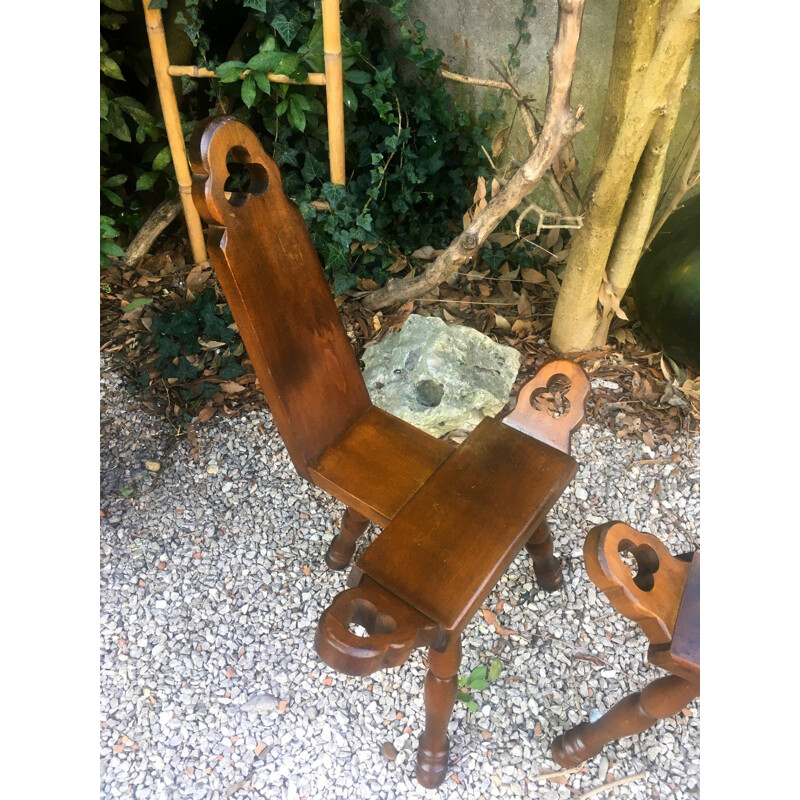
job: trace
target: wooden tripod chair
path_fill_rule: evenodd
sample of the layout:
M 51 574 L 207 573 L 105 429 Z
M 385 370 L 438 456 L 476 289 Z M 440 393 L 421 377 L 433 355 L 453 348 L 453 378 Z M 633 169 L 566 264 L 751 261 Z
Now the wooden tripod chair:
M 589 390 L 588 378 L 580 367 L 568 361 L 550 362 L 522 389 L 515 410 L 502 421 L 486 417 L 458 449 L 373 406 L 302 216 L 283 193 L 279 171 L 250 128 L 232 117 L 222 117 L 199 124 L 190 143 L 194 203 L 209 225 L 208 251 L 276 423 L 297 472 L 347 505 L 342 524 L 325 557 L 329 568 L 344 569 L 370 520 L 385 529 L 364 552 L 350 576 L 349 588 L 338 595 L 320 619 L 315 641 L 319 655 L 334 668 L 356 676 L 403 663 L 415 647 L 428 647 L 430 667 L 426 681 L 426 726 L 418 755 L 417 777 L 424 786 L 434 787 L 443 781 L 448 757 L 447 725 L 456 695 L 462 630 L 523 546 L 532 556 L 534 573 L 543 589 L 556 590 L 564 582 L 545 517 L 578 468 L 569 454 L 570 433 L 581 423 Z M 226 192 L 230 161 L 244 166 L 249 174 L 249 192 Z M 560 417 L 547 412 L 547 402 L 560 411 Z
M 661 719 L 675 714 L 700 693 L 699 629 L 700 575 L 700 551 L 677 557 L 672 556 L 655 536 L 641 533 L 621 522 L 611 522 L 593 529 L 585 541 L 584 549 L 587 571 L 591 579 L 606 595 L 616 610 L 639 624 L 651 642 L 648 652 L 648 661 L 671 673 L 652 682 L 641 691 L 625 697 L 594 723 L 584 722 L 562 734 L 552 743 L 551 754 L 561 766 L 572 767 L 598 754 L 606 744 L 619 738 L 643 732 Z M 636 576 L 631 573 L 624 556 L 636 562 Z

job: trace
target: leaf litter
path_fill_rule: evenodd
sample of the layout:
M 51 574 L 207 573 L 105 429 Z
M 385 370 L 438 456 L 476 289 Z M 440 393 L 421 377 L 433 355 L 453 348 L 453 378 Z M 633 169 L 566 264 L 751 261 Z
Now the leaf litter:
M 265 398 L 237 334 L 230 342 L 200 339 L 201 351 L 186 357 L 198 376 L 164 378 L 156 366 L 158 358 L 151 329 L 155 315 L 166 313 L 170 307 L 185 308 L 206 289 L 214 290 L 219 304 L 226 302 L 210 266 L 187 263 L 188 243 L 178 235 L 162 238 L 162 248 L 130 269 L 117 260 L 101 272 L 101 349 L 114 355 L 116 366 L 127 376 L 143 405 L 185 429 L 188 419 L 202 424 L 218 413 L 230 415 L 262 406 Z M 522 363 L 504 414 L 512 408 L 519 390 L 545 363 L 559 357 L 547 342 L 560 283 L 559 274 L 569 249 L 561 231 L 551 229 L 541 240 L 545 247 L 532 241 L 537 253 L 536 267 L 515 265 L 509 257 L 495 267 L 476 258 L 438 287 L 422 297 L 375 312 L 363 307 L 361 299 L 373 286 L 364 282 L 335 300 L 357 357 L 361 357 L 365 347 L 400 329 L 411 313 L 442 318 L 448 324 L 464 324 L 520 351 Z M 643 334 L 632 302 L 626 297 L 613 302 L 617 315 L 612 323 L 607 344 L 575 358 L 591 378 L 593 387 L 586 414 L 606 427 L 614 436 L 638 438 L 651 449 L 678 433 L 691 434 L 700 430 L 700 375 L 675 363 Z M 245 374 L 220 376 L 220 363 L 237 354 Z M 438 253 L 427 246 L 410 254 L 420 268 Z M 505 231 L 490 235 L 487 245 L 507 247 L 514 237 Z M 412 263 L 403 255 L 402 264 Z

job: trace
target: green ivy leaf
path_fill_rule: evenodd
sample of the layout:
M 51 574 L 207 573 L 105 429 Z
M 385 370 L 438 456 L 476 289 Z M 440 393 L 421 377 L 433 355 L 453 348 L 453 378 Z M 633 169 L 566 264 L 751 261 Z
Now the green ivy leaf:
M 133 0 L 101 0 L 102 4 L 115 11 L 133 11 Z M 162 0 L 165 4 L 167 0 Z
M 263 52 L 274 51 L 277 45 L 276 40 L 274 36 L 267 36 L 262 42 L 259 47 L 259 52 Z
M 125 251 L 118 245 L 114 242 L 107 239 L 102 239 L 100 245 L 100 249 L 101 253 L 108 256 L 121 257 L 125 255 Z
M 316 180 L 324 180 L 327 174 L 327 167 L 322 161 L 318 159 L 310 152 L 306 152 L 304 164 L 301 172 L 305 181 L 310 184 Z
M 307 73 L 302 66 L 302 57 L 296 53 L 285 54 L 274 70 L 274 73 L 286 75 L 300 82 L 307 77 Z M 301 72 L 305 72 L 302 78 L 295 77 Z
M 259 72 L 272 72 L 276 68 L 286 54 L 279 51 L 273 50 L 262 51 L 253 56 L 246 64 L 247 68 Z
M 502 670 L 503 665 L 500 659 L 495 658 L 492 662 L 489 668 L 487 675 L 487 679 L 490 681 L 495 681 L 499 676 Z
M 467 685 L 471 686 L 475 680 L 484 680 L 486 676 L 487 672 L 487 667 L 483 666 L 475 668 L 471 671 L 467 679 Z
M 126 174 L 116 174 L 103 181 L 103 186 L 109 188 L 115 188 L 122 185 L 126 182 L 127 178 Z
M 129 142 L 131 139 L 131 133 L 122 116 L 122 112 L 116 103 L 110 103 L 108 107 L 108 132 L 113 136 L 123 142 Z
M 232 83 L 238 80 L 240 75 L 246 67 L 245 62 L 235 61 L 227 61 L 217 66 L 214 71 L 221 83 Z
M 152 125 L 155 124 L 155 119 L 147 110 L 142 103 L 131 97 L 125 96 L 115 98 L 120 107 L 136 122 L 140 124 Z
M 148 171 L 139 176 L 135 187 L 136 191 L 146 191 L 152 188 L 161 173 L 154 171 Z
M 100 58 L 100 70 L 106 75 L 111 78 L 124 81 L 125 79 L 118 64 L 109 56 L 104 53 L 101 53 Z
M 265 73 L 261 72 L 253 72 L 252 74 L 256 84 L 260 90 L 266 94 L 269 94 L 271 90 L 271 84 L 269 79 Z
M 172 160 L 172 157 L 169 146 L 165 146 L 156 156 L 152 163 L 153 169 L 157 171 L 163 170 Z
M 348 70 L 344 75 L 344 79 L 348 82 L 358 84 L 367 84 L 372 80 L 373 76 L 368 72 L 360 70 Z
M 278 117 L 282 116 L 286 111 L 289 106 L 289 100 L 282 100 L 276 107 L 275 112 Z
M 293 94 L 290 98 L 288 112 L 288 119 L 291 125 L 299 130 L 299 131 L 304 132 L 306 125 L 306 117 L 304 111 L 298 102 L 296 102 L 298 96 Z
M 357 98 L 353 90 L 349 85 L 345 84 L 343 87 L 343 100 L 346 107 L 352 111 L 356 111 L 358 107 L 358 103 Z
M 223 356 L 220 360 L 220 366 L 218 370 L 218 376 L 226 380 L 232 380 L 241 375 L 245 374 L 245 369 L 231 356 Z
M 334 275 L 333 286 L 333 293 L 334 297 L 339 297 L 351 288 L 356 285 L 356 276 L 354 275 L 339 272 Z M 330 267 L 330 262 L 327 263 Z
M 277 14 L 273 19 L 271 23 L 288 47 L 292 42 L 303 25 L 296 15 L 289 20 L 284 14 Z
M 290 103 L 298 107 L 304 111 L 310 110 L 310 105 L 308 99 L 303 94 L 299 93 L 293 93 L 290 98 Z
M 241 96 L 242 100 L 249 109 L 256 102 L 257 91 L 256 83 L 252 74 L 248 74 L 241 83 Z
M 306 45 L 310 53 L 322 53 L 324 45 L 324 33 L 322 25 L 322 18 L 320 17 L 315 21 L 309 34 Z
M 151 297 L 141 297 L 133 300 L 122 308 L 123 314 L 141 307 L 152 304 L 155 300 Z
M 266 13 L 266 0 L 244 0 L 243 3 L 244 7 L 251 8 L 262 13 Z

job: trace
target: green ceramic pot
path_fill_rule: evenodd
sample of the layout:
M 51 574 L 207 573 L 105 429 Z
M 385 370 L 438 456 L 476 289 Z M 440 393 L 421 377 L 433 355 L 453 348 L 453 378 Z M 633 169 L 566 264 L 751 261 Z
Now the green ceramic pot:
M 672 214 L 654 239 L 648 252 L 640 259 L 632 283 L 633 295 L 643 329 L 676 363 L 700 370 L 700 198 L 697 194 Z

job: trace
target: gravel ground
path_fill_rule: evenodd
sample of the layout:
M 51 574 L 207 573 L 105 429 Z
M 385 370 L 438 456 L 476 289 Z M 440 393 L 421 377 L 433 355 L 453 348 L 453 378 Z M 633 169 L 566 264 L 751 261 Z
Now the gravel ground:
M 317 618 L 345 583 L 346 574 L 329 571 L 322 560 L 344 506 L 296 475 L 266 409 L 233 418 L 217 417 L 197 429 L 197 447 L 136 405 L 106 361 L 101 374 L 101 732 L 101 797 L 148 798 L 386 798 L 577 798 L 606 782 L 644 773 L 634 781 L 605 790 L 600 797 L 689 799 L 699 794 L 699 702 L 641 734 L 610 745 L 581 770 L 556 780 L 535 780 L 537 774 L 561 770 L 549 755 L 550 740 L 567 728 L 602 711 L 663 673 L 645 662 L 647 640 L 636 625 L 617 614 L 587 578 L 580 547 L 590 526 L 616 518 L 659 536 L 674 554 L 699 545 L 699 438 L 678 438 L 654 452 L 639 441 L 619 439 L 611 432 L 587 423 L 572 442 L 581 470 L 549 516 L 558 552 L 564 564 L 565 587 L 558 595 L 537 591 L 524 551 L 512 564 L 486 602 L 502 627 L 516 632 L 503 636 L 477 614 L 464 633 L 462 675 L 499 657 L 504 665 L 499 678 L 476 696 L 477 713 L 458 700 L 451 722 L 451 773 L 439 790 L 424 790 L 412 779 L 417 742 L 423 726 L 423 662 L 416 652 L 404 666 L 359 679 L 332 672 L 316 655 L 312 642 Z M 380 752 L 386 742 L 397 751 L 393 761 Z M 149 471 L 146 461 L 161 464 L 157 472 Z

